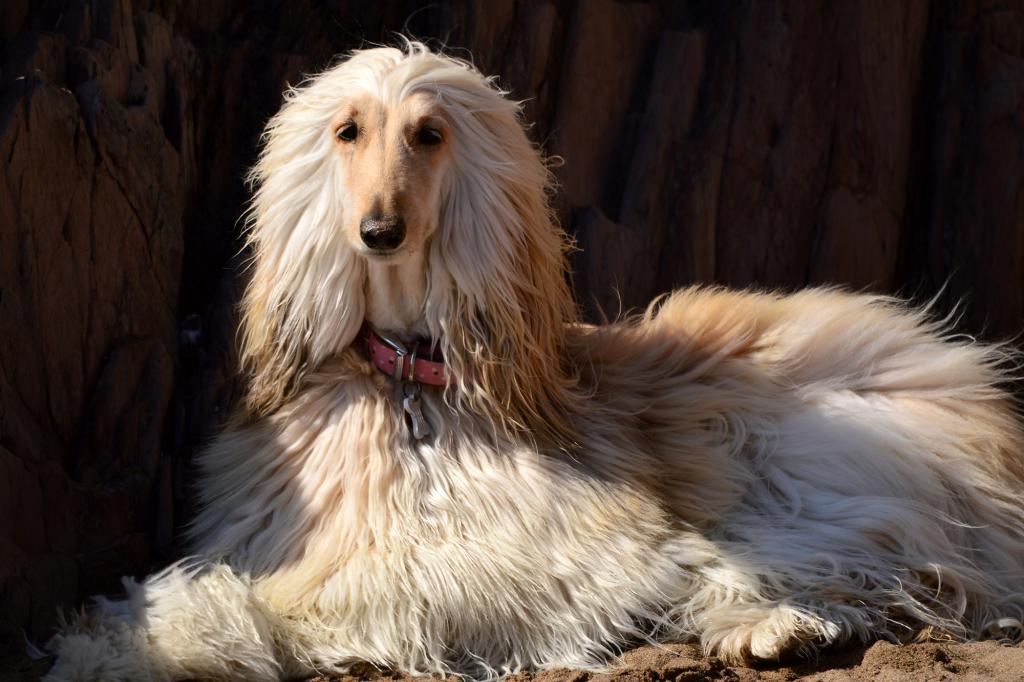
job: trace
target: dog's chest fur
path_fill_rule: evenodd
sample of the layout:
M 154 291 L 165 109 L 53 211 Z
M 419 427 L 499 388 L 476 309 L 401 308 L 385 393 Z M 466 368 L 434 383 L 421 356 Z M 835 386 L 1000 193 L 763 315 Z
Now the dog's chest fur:
M 437 438 L 419 442 L 411 438 L 402 418 L 399 395 L 352 358 L 323 369 L 288 409 L 217 444 L 205 457 L 207 508 L 197 523 L 198 550 L 205 555 L 224 555 L 235 570 L 253 575 L 259 593 L 275 610 L 303 618 L 319 613 L 338 633 L 394 628 L 394 641 L 432 639 L 474 652 L 484 643 L 525 637 L 555 643 L 565 640 L 565 626 L 587 613 L 573 638 L 579 645 L 608 639 L 596 627 L 620 628 L 645 612 L 653 615 L 679 585 L 680 564 L 667 558 L 664 546 L 672 536 L 672 521 L 662 502 L 635 480 L 628 464 L 615 471 L 602 471 L 599 462 L 584 463 L 567 454 L 550 455 L 497 438 L 485 423 L 452 413 L 434 392 L 424 392 L 424 406 Z M 454 642 L 449 623 L 461 622 L 467 642 Z

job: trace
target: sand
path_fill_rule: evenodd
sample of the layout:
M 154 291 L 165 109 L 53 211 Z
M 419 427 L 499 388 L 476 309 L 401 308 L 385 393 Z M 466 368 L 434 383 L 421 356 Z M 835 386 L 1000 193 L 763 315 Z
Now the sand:
M 901 681 L 1024 682 L 1024 646 L 1004 646 L 994 642 L 980 642 L 959 644 L 937 643 L 898 645 L 878 641 L 872 645 L 834 651 L 815 660 L 798 659 L 754 667 L 728 666 L 716 657 L 704 657 L 697 646 L 691 645 L 644 646 L 631 651 L 623 656 L 621 665 L 607 672 L 595 673 L 568 670 L 518 674 L 507 678 L 508 682 L 652 682 L 663 681 L 692 682 L 721 680 L 731 682 L 788 682 L 794 680 L 813 682 L 832 682 L 853 681 L 892 682 Z M 367 668 L 354 675 L 337 678 L 316 678 L 316 682 L 353 682 L 360 680 L 420 682 L 424 679 L 377 671 Z
M 753 667 L 729 666 L 717 658 L 702 656 L 698 647 L 691 645 L 644 646 L 624 654 L 620 665 L 602 673 L 565 670 L 534 673 L 521 673 L 507 678 L 508 682 L 654 682 L 665 681 L 688 682 L 715 681 L 738 682 L 788 682 L 796 680 L 811 682 L 839 682 L 852 681 L 893 682 L 902 681 L 925 682 L 953 681 L 958 682 L 1024 682 L 1024 645 L 1006 646 L 991 641 L 959 644 L 939 643 L 911 644 L 899 646 L 882 641 L 866 647 L 848 648 L 828 653 L 815 660 L 796 659 Z M 0 657 L 0 682 L 17 682 L 37 679 L 47 668 L 45 661 L 31 662 L 22 656 Z M 377 682 L 420 682 L 431 679 L 378 671 L 365 665 L 357 674 L 340 677 L 318 677 L 306 682 L 354 682 L 359 679 Z

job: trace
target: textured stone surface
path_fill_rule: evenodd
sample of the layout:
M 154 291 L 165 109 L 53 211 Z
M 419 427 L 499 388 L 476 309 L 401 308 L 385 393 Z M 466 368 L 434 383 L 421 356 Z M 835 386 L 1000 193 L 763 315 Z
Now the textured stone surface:
M 92 592 L 116 590 L 120 574 L 140 574 L 176 554 L 176 530 L 191 514 L 187 486 L 189 457 L 223 420 L 234 393 L 234 303 L 237 299 L 237 222 L 246 194 L 241 178 L 252 160 L 260 127 L 279 104 L 281 89 L 366 41 L 391 41 L 397 30 L 448 42 L 524 101 L 535 141 L 563 158 L 556 207 L 584 250 L 573 255 L 576 284 L 592 318 L 643 305 L 662 290 L 694 281 L 788 287 L 833 282 L 929 297 L 946 285 L 942 306 L 969 295 L 963 330 L 999 338 L 1019 332 L 1024 314 L 1024 12 L 1023 1 L 791 2 L 472 0 L 423 6 L 408 0 L 360 3 L 131 0 L 6 0 L 0 10 L 0 475 L 0 654 L 20 650 L 23 630 L 35 639 L 47 635 L 59 606 L 70 607 Z

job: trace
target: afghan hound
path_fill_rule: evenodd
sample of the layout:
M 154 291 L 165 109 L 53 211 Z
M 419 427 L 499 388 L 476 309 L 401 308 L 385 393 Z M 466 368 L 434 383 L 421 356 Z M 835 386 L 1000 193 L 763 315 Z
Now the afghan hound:
M 660 299 L 643 313 L 598 328 L 581 323 L 566 277 L 567 238 L 552 221 L 549 168 L 524 131 L 519 106 L 469 64 L 413 44 L 361 51 L 289 92 L 268 125 L 256 167 L 248 233 L 252 276 L 242 303 L 242 359 L 250 380 L 240 416 L 201 457 L 201 511 L 191 527 L 192 557 L 127 588 L 123 601 L 101 600 L 54 636 L 51 680 L 280 679 L 343 671 L 358 661 L 402 671 L 493 678 L 519 669 L 596 668 L 636 642 L 694 640 L 731 663 L 810 651 L 845 640 L 979 637 L 1018 626 L 1024 610 L 1024 439 L 1006 383 L 1008 351 L 952 335 L 947 325 L 893 299 L 821 289 L 786 295 L 691 287 Z

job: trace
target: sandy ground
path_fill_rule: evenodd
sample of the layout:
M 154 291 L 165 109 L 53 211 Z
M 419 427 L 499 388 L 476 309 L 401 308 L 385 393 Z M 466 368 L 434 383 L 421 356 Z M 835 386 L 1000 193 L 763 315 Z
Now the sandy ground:
M 951 681 L 962 682 L 1024 682 L 1024 645 L 1004 646 L 991 642 L 959 644 L 932 643 L 897 646 L 882 641 L 869 646 L 853 648 L 832 652 L 816 660 L 793 660 L 755 667 L 728 666 L 715 657 L 704 657 L 694 645 L 670 645 L 660 648 L 648 646 L 638 648 L 625 654 L 620 665 L 602 673 L 565 670 L 535 673 L 523 673 L 507 678 L 508 682 L 697 682 L 706 681 L 751 682 L 789 682 L 795 680 L 811 682 L 835 682 L 852 681 L 893 682 L 902 681 L 925 682 Z M 10 658 L 0 663 L 0 682 L 38 680 L 46 665 L 30 663 L 19 656 L 18 662 Z M 416 678 L 367 668 L 358 674 L 335 678 L 317 678 L 306 682 L 354 682 L 359 679 L 377 682 L 423 682 L 426 678 Z
M 912 681 L 917 682 L 950 681 L 975 682 L 1024 682 L 1024 645 L 1011 647 L 992 642 L 957 644 L 934 643 L 897 646 L 886 642 L 878 642 L 870 646 L 846 649 L 830 653 L 816 660 L 794 660 L 756 667 L 728 666 L 715 657 L 704 657 L 695 645 L 671 645 L 661 648 L 646 646 L 631 651 L 623 656 L 621 665 L 601 674 L 569 670 L 519 674 L 508 678 L 508 682 L 652 682 L 665 681 L 688 682 L 712 681 L 747 682 L 788 682 L 794 680 L 813 682 L 865 681 L 880 682 Z M 411 682 L 424 679 L 370 670 L 357 675 L 335 678 L 317 678 L 316 682 L 352 682 L 363 680 Z

